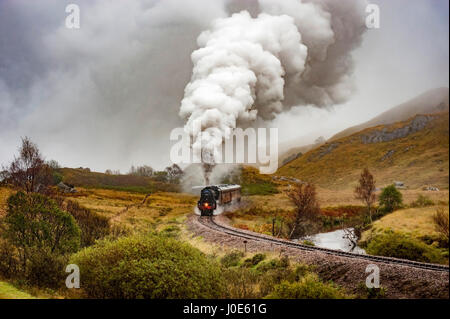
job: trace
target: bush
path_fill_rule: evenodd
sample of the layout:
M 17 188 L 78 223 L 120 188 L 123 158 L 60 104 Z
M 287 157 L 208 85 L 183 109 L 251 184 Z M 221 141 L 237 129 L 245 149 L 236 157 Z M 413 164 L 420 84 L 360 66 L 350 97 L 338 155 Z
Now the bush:
M 289 266 L 288 258 L 284 258 L 278 259 L 273 259 L 269 261 L 260 261 L 256 267 L 250 267 L 252 258 L 249 258 L 244 262 L 243 267 L 232 267 L 223 269 L 223 274 L 227 287 L 227 293 L 226 297 L 235 299 L 244 298 L 263 298 L 274 291 L 274 287 L 284 281 L 293 282 L 298 280 L 310 271 L 310 267 L 303 265 L 299 265 L 295 268 Z M 261 254 L 256 254 L 254 260 L 255 262 L 263 257 Z
M 274 291 L 265 298 L 270 299 L 342 299 L 347 297 L 343 291 L 336 286 L 330 283 L 322 283 L 316 274 L 309 273 L 303 277 L 297 282 L 292 282 L 284 281 L 274 287 Z
M 68 259 L 67 255 L 59 255 L 51 252 L 50 249 L 40 249 L 34 248 L 29 251 L 28 263 L 25 276 L 27 283 L 38 287 L 55 288 L 64 286 L 67 275 L 65 272 L 65 268 L 68 264 Z
M 240 251 L 236 250 L 229 253 L 222 257 L 220 261 L 223 266 L 229 268 L 229 267 L 233 267 L 238 265 L 240 260 L 244 255 L 244 253 Z
M 309 240 L 305 240 L 301 243 L 304 245 L 311 246 L 315 246 L 315 243 Z
M 246 196 L 261 195 L 269 195 L 276 194 L 279 192 L 277 189 L 275 184 L 271 182 L 263 182 L 265 183 L 257 184 L 243 184 L 242 187 L 242 194 Z
M 174 225 L 169 225 L 162 230 L 160 234 L 165 236 L 172 237 L 178 237 L 181 230 L 178 226 Z
M 74 252 L 78 249 L 80 242 L 80 231 L 73 217 L 69 214 L 61 210 L 54 201 L 47 197 L 39 194 L 26 194 L 22 192 L 18 192 L 8 198 L 8 208 L 5 220 L 6 229 L 4 234 L 5 238 L 17 247 L 23 250 L 22 255 L 26 257 L 26 253 L 29 248 L 48 248 L 53 253 L 57 253 L 61 254 Z
M 379 199 L 379 203 L 382 209 L 386 212 L 391 212 L 401 207 L 403 201 L 401 192 L 397 190 L 397 189 L 394 185 L 390 185 L 390 186 L 385 187 L 380 195 Z
M 262 273 L 263 273 L 269 270 L 276 269 L 284 268 L 288 268 L 290 264 L 287 256 L 284 256 L 280 259 L 273 259 L 265 261 L 260 262 L 256 267 L 256 270 Z
M 233 299 L 242 299 L 259 298 L 260 296 L 258 290 L 258 273 L 253 270 L 255 269 L 236 267 L 224 269 L 222 273 L 224 279 L 226 283 L 226 297 Z
M 259 253 L 257 254 L 256 254 L 252 257 L 251 262 L 253 266 L 254 266 L 258 264 L 266 258 L 266 255 L 264 254 Z
M 9 197 L 7 214 L 4 220 L 4 226 L 3 239 L 0 239 L 0 274 L 7 278 L 19 279 L 29 284 L 41 287 L 57 288 L 63 284 L 65 276 L 64 268 L 67 263 L 67 254 L 77 251 L 80 241 L 80 231 L 73 217 L 59 208 L 56 202 L 45 196 L 38 194 L 26 194 L 20 192 Z
M 21 268 L 20 269 L 21 264 L 18 249 L 13 245 L 5 240 L 0 239 L 0 276 L 7 278 L 11 278 L 18 274 Z
M 100 240 L 93 246 L 84 249 L 72 257 L 70 263 L 79 265 L 82 276 L 83 288 L 87 296 L 93 298 L 218 298 L 224 295 L 224 283 L 219 265 L 206 257 L 203 253 L 189 245 L 164 236 L 153 235 L 141 236 L 120 237 L 117 241 Z
M 446 242 L 446 247 L 448 247 L 449 235 L 449 215 L 448 211 L 446 212 L 443 208 L 439 208 L 433 216 L 433 222 L 436 230 L 440 235 L 443 239 L 444 242 Z
M 245 260 L 244 261 L 243 266 L 246 267 L 251 267 L 255 266 L 265 259 L 266 258 L 265 254 L 257 253 L 252 258 L 248 258 Z
M 406 259 L 417 261 L 425 262 L 438 263 L 443 262 L 440 252 L 436 249 L 427 245 L 419 240 L 411 238 L 401 233 L 390 231 L 380 234 L 378 234 L 369 240 L 366 247 L 366 252 L 373 255 L 376 255 Z
M 106 236 L 110 234 L 110 224 L 108 218 L 92 211 L 80 205 L 74 201 L 68 200 L 66 204 L 65 210 L 71 214 L 75 219 L 79 226 L 81 230 L 81 246 L 86 247 L 91 245 L 95 243 L 95 241 Z
M 413 202 L 410 205 L 410 206 L 415 208 L 420 207 L 434 206 L 434 202 L 428 197 L 423 195 L 419 195 L 417 199 Z

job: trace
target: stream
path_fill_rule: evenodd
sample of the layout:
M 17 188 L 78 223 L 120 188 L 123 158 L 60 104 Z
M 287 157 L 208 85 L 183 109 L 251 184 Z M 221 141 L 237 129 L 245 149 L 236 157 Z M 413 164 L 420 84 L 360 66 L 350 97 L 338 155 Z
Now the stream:
M 313 242 L 315 246 L 325 248 L 344 251 L 347 252 L 351 252 L 361 254 L 366 254 L 365 250 L 357 246 L 353 247 L 352 243 L 349 239 L 345 237 L 346 232 L 342 229 L 338 230 L 324 233 L 320 233 L 313 235 L 304 237 L 298 240 L 299 241 L 307 240 Z M 353 228 L 346 229 L 353 232 Z

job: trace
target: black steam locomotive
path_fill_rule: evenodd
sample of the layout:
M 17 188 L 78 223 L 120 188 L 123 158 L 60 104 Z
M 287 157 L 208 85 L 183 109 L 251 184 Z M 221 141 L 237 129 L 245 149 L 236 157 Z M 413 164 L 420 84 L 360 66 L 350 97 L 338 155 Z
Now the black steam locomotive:
M 219 206 L 225 206 L 235 202 L 240 202 L 241 196 L 241 186 L 233 184 L 222 184 L 220 185 L 216 185 L 208 186 L 202 189 L 200 195 L 200 199 L 197 204 L 197 206 L 201 213 L 201 216 L 212 216 L 215 209 Z

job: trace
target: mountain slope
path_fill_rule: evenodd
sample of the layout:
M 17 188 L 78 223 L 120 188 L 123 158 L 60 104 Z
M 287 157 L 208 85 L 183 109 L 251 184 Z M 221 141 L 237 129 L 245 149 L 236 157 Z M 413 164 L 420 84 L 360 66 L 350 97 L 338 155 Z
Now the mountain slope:
M 392 124 L 393 123 L 406 120 L 417 114 L 429 114 L 445 112 L 449 112 L 449 88 L 438 88 L 426 92 L 415 98 L 388 110 L 368 121 L 359 125 L 348 128 L 338 133 L 328 140 L 330 141 L 347 136 L 364 129 L 378 125 Z
M 322 187 L 333 189 L 346 189 L 355 186 L 362 168 L 368 167 L 374 175 L 378 186 L 386 185 L 396 181 L 402 181 L 412 188 L 417 188 L 427 185 L 433 185 L 441 188 L 448 187 L 449 169 L 449 125 L 448 112 L 430 115 L 417 115 L 406 121 L 388 125 L 381 125 L 366 129 L 348 136 L 330 141 L 310 151 L 279 169 L 277 175 L 294 177 L 304 181 L 315 183 Z

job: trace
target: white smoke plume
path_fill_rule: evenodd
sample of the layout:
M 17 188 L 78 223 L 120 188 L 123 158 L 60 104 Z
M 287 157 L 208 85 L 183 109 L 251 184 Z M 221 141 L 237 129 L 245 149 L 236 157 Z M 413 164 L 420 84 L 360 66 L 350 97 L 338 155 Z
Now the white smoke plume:
M 351 79 L 353 68 L 351 52 L 360 42 L 364 27 L 366 0 L 331 1 L 327 0 L 304 1 L 296 0 L 259 0 L 259 14 L 254 18 L 246 11 L 236 13 L 227 18 L 216 19 L 208 30 L 204 31 L 197 39 L 199 49 L 193 52 L 191 58 L 194 66 L 190 83 L 186 86 L 184 98 L 181 104 L 180 115 L 187 119 L 185 130 L 192 134 L 193 148 L 201 148 L 204 162 L 213 163 L 215 151 L 219 150 L 223 141 L 234 128 L 251 124 L 258 119 L 271 120 L 278 114 L 296 105 L 314 105 L 320 107 L 326 107 L 345 102 L 354 88 Z M 193 128 L 200 120 L 201 130 L 196 132 Z

